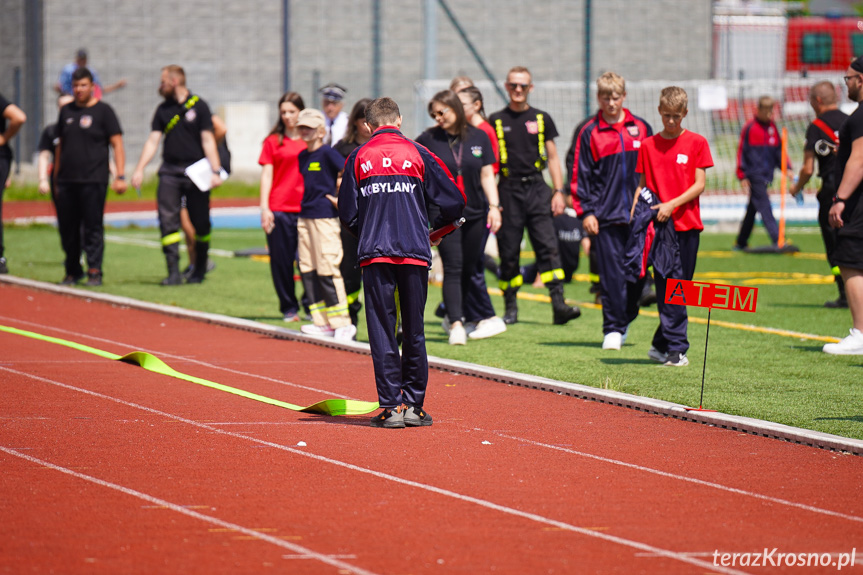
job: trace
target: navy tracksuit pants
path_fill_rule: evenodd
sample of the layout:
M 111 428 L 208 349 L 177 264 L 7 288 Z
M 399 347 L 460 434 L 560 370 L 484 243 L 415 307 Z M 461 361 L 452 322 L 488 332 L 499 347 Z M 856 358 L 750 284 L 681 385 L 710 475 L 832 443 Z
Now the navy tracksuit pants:
M 629 325 L 638 315 L 639 308 L 638 303 L 643 289 L 645 278 L 641 278 L 638 282 L 630 283 L 626 280 L 624 265 L 626 245 L 630 232 L 629 224 L 609 225 L 601 227 L 599 233 L 591 238 L 591 253 L 595 254 L 598 269 L 603 317 L 603 334 L 615 332 L 623 334 Z
M 299 213 L 274 212 L 275 228 L 266 237 L 270 259 L 270 268 L 275 290 L 279 300 L 279 309 L 282 314 L 296 314 L 299 310 L 299 303 L 295 294 L 294 265 L 297 259 L 298 239 L 298 231 L 297 226 Z
M 770 181 L 755 177 L 750 180 L 750 197 L 746 212 L 740 228 L 736 243 L 741 247 L 746 247 L 754 226 L 756 213 L 760 214 L 764 226 L 774 245 L 778 243 L 779 232 L 777 223 L 773 215 L 768 193 L 768 188 Z
M 406 264 L 373 263 L 362 267 L 368 334 L 380 407 L 394 409 L 402 404 L 418 407 L 423 406 L 428 379 L 428 359 L 426 351 L 424 329 L 424 310 L 427 297 L 428 267 Z M 400 312 L 402 322 L 403 340 L 401 357 L 396 337 L 397 319 Z
M 484 256 L 485 248 L 490 232 L 485 226 L 485 222 L 483 218 L 481 227 L 482 233 L 478 257 L 475 264 L 473 273 L 470 278 L 470 287 L 465 289 L 463 295 L 463 305 L 465 320 L 469 322 L 477 322 L 495 316 L 495 311 L 488 294 Z
M 661 276 L 654 267 L 655 277 L 655 285 L 660 323 L 654 335 L 652 343 L 653 347 L 662 352 L 675 353 L 685 353 L 689 348 L 689 343 L 687 338 L 688 318 L 686 305 L 666 304 L 666 277 Z M 700 230 L 692 230 L 683 232 L 678 231 L 677 236 L 682 267 L 684 277 L 676 279 L 692 280 L 695 268 L 700 237 Z

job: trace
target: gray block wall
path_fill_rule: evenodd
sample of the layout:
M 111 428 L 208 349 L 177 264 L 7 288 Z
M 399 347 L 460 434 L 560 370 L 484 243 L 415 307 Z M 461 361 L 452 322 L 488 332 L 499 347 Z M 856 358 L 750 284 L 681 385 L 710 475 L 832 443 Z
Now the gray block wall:
M 228 135 L 253 128 L 258 134 L 237 139 L 243 143 L 259 141 L 276 117 L 276 102 L 282 91 L 282 3 L 277 0 L 186 0 L 179 2 L 164 0 L 42 0 L 42 119 L 31 113 L 42 125 L 56 118 L 53 87 L 62 66 L 72 61 L 77 48 L 88 48 L 90 62 L 106 85 L 126 77 L 129 86 L 104 98 L 115 108 L 123 125 L 130 165 L 137 160 L 159 97 L 157 91 L 160 67 L 174 62 L 185 67 L 190 88 L 207 100 L 217 113 L 241 102 L 268 102 L 266 121 L 233 113 Z M 712 58 L 711 0 L 604 0 L 593 2 L 592 25 L 594 43 L 591 55 L 593 76 L 612 68 L 630 80 L 669 80 L 709 78 Z M 584 0 L 447 0 L 449 6 L 499 82 L 513 65 L 528 65 L 537 81 L 581 81 L 584 74 Z M 333 80 L 348 87 L 347 109 L 360 97 L 372 96 L 372 0 L 291 0 L 290 5 L 290 88 L 301 93 L 309 106 L 320 106 L 314 88 Z M 424 78 L 424 0 L 381 0 L 381 93 L 397 99 L 405 118 L 404 133 L 414 137 L 423 127 L 414 113 L 417 84 Z M 25 7 L 40 0 L 0 0 L 0 92 L 10 94 L 14 66 L 26 66 Z M 465 74 L 479 81 L 484 75 L 441 8 L 437 7 L 437 70 L 439 80 Z

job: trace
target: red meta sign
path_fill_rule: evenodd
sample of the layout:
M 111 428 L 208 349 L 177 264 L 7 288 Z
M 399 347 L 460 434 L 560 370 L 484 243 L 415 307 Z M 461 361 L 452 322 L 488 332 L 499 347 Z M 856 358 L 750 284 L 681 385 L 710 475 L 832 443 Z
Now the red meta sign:
M 693 306 L 749 312 L 755 312 L 756 308 L 758 288 L 754 288 L 683 280 L 668 278 L 666 285 L 666 296 L 665 303 L 669 304 Z

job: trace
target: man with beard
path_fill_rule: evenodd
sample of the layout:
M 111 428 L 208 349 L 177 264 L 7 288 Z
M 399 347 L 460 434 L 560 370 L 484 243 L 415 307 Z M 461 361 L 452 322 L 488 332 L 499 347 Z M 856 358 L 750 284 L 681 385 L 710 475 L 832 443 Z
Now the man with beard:
M 158 172 L 159 178 L 157 198 L 162 247 L 169 274 L 160 284 L 168 286 L 181 285 L 182 279 L 179 268 L 180 219 L 181 201 L 185 195 L 190 219 L 195 230 L 196 248 L 195 270 L 186 283 L 201 283 L 206 273 L 211 226 L 209 213 L 210 191 L 200 191 L 184 172 L 187 167 L 206 157 L 212 168 L 210 187 L 215 188 L 223 182 L 220 176 L 221 165 L 215 139 L 211 112 L 205 100 L 187 90 L 184 69 L 176 64 L 162 68 L 159 92 L 166 100 L 157 107 L 152 122 L 152 130 L 144 146 L 131 182 L 138 189 L 143 181 L 143 171 L 155 154 L 164 135 L 163 160 Z
M 846 296 L 851 313 L 853 326 L 848 336 L 839 342 L 824 345 L 823 351 L 830 354 L 849 355 L 863 355 L 863 201 L 863 152 L 863 107 L 859 106 L 839 128 L 839 143 L 835 179 L 839 183 L 829 214 L 830 225 L 838 230 L 833 257 L 845 283 Z M 859 57 L 851 63 L 844 77 L 850 100 L 860 102 L 863 97 L 863 57 Z

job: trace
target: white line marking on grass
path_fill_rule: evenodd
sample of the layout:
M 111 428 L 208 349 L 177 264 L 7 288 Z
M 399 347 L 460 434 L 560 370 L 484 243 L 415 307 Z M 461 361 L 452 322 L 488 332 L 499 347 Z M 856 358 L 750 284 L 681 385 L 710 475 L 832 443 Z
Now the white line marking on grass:
M 0 450 L 8 454 L 91 483 L 117 491 L 135 497 L 153 504 L 220 527 L 241 533 L 248 537 L 260 540 L 300 554 L 305 558 L 313 559 L 340 569 L 363 575 L 375 575 L 373 572 L 342 562 L 336 556 L 318 553 L 310 549 L 246 527 L 194 511 L 186 506 L 173 503 L 115 483 L 110 482 L 88 475 L 45 461 L 6 447 L 0 446 Z
M 636 464 L 588 453 L 518 437 L 495 431 L 490 432 L 500 437 L 512 440 L 587 458 L 656 475 L 717 489 L 731 493 L 742 495 L 770 502 L 856 522 L 863 523 L 863 517 L 855 516 L 769 496 L 704 480 L 655 469 Z
M 296 388 L 328 395 L 336 398 L 353 400 L 357 399 L 345 395 L 323 389 L 311 387 L 300 384 L 256 374 L 237 370 L 230 368 L 213 364 L 203 361 L 162 351 L 149 349 L 129 344 L 56 327 L 4 316 L 0 317 L 5 322 L 16 322 L 33 327 L 50 330 L 60 333 L 85 338 L 95 341 L 129 348 L 133 351 L 144 351 L 162 358 L 169 358 L 187 362 L 206 367 L 227 372 L 236 375 L 240 375 Z
M 744 572 L 722 567 L 648 544 L 621 537 L 610 535 L 559 521 L 536 514 L 523 511 L 445 489 L 405 479 L 342 461 L 296 449 L 279 444 L 238 433 L 228 431 L 155 409 L 53 380 L 7 368 L 0 367 L 4 371 L 69 390 L 148 412 L 157 415 L 226 436 L 256 443 L 261 446 L 265 446 L 385 480 L 479 506 L 484 508 L 575 533 L 686 563 L 715 572 L 737 575 Z M 191 513 L 184 508 L 183 512 Z M 744 496 L 748 493 L 740 491 Z M 811 508 L 813 512 L 818 508 Z

